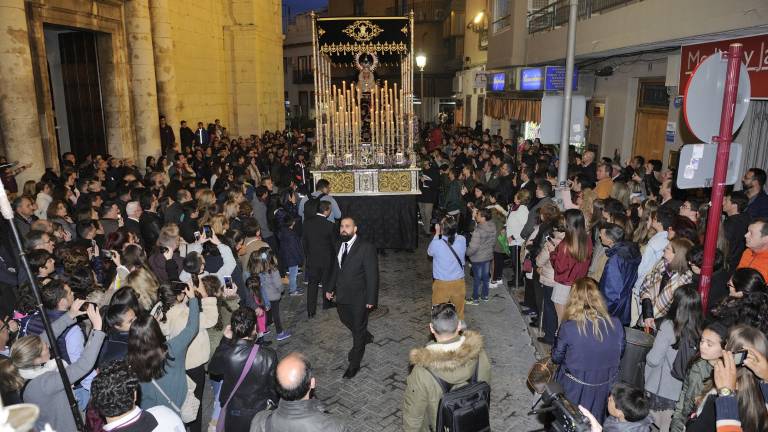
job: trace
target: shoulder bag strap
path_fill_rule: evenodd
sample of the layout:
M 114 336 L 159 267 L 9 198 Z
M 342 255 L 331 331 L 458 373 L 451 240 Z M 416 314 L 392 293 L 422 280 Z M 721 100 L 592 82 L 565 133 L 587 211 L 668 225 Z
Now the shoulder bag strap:
M 159 384 L 157 383 L 155 379 L 152 379 L 152 383 L 155 387 L 161 394 L 170 404 L 173 410 L 180 416 L 181 416 L 181 410 L 168 396 L 163 390 Z
M 452 253 L 456 259 L 459 265 L 462 270 L 464 269 L 464 265 L 461 260 L 457 253 L 455 251 L 452 246 L 447 240 L 443 238 L 442 240 L 449 248 Z
M 222 405 L 220 412 L 220 417 L 217 423 L 216 431 L 220 432 L 224 430 L 224 422 L 225 424 L 227 406 L 242 383 L 250 370 L 257 354 L 259 349 L 259 345 L 254 343 L 241 373 L 227 400 L 224 405 Z
M 265 432 L 272 432 L 272 416 L 274 412 L 274 410 L 267 415 L 265 422 Z
M 432 371 L 428 368 L 425 368 L 433 377 L 438 383 L 440 386 L 444 394 L 449 392 L 450 391 L 452 386 L 440 378 Z
M 478 382 L 478 380 L 479 366 L 480 360 L 479 357 L 475 367 L 473 375 L 469 383 L 470 384 L 474 384 Z

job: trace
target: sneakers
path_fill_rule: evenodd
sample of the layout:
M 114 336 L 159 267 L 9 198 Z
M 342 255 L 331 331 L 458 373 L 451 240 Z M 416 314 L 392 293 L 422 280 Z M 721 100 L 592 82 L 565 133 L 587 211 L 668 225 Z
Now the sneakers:
M 288 294 L 291 296 L 302 296 L 304 293 L 304 291 L 298 289 L 295 291 Z
M 502 286 L 503 286 L 503 280 L 494 280 L 496 281 L 491 281 L 489 284 L 489 288 L 494 289 L 498 288 Z
M 467 298 L 469 299 L 465 299 L 465 304 L 468 305 L 479 305 L 479 300 L 475 300 L 471 299 Z
M 269 328 L 265 328 L 267 329 L 260 335 L 264 336 L 269 335 L 271 332 Z
M 291 337 L 292 335 L 291 333 L 286 330 L 285 330 L 282 332 L 277 334 L 276 336 L 276 340 L 278 341 L 282 341 Z
M 484 302 L 488 302 L 489 301 L 489 297 L 485 296 L 486 297 L 482 297 L 482 301 Z

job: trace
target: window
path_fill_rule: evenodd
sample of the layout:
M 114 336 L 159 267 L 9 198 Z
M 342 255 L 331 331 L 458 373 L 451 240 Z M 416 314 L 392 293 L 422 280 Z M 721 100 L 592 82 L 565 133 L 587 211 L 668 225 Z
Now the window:
M 364 14 L 364 0 L 354 0 L 354 16 L 363 16 Z
M 288 69 L 288 57 L 283 57 L 283 67 L 284 73 L 287 73 Z
M 493 31 L 494 33 L 502 30 L 510 26 L 511 22 L 511 0 L 494 0 L 493 7 Z
M 305 84 L 313 82 L 313 73 L 312 56 L 298 56 L 297 59 L 296 66 L 293 72 L 294 79 L 294 83 L 299 84 Z
M 306 91 L 299 91 L 299 98 L 300 116 L 303 117 L 307 117 L 308 115 L 309 107 L 308 92 Z

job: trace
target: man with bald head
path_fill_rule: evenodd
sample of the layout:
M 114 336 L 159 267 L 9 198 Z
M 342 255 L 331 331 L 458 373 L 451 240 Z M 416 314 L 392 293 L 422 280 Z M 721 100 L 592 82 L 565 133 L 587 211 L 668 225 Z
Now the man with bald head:
M 277 409 L 273 411 L 263 411 L 254 416 L 249 432 L 267 432 L 271 431 L 290 432 L 345 432 L 350 431 L 345 421 L 337 417 L 327 413 L 319 400 L 312 397 L 312 390 L 315 389 L 316 383 L 309 360 L 300 353 L 294 352 L 289 354 L 279 362 L 276 371 L 277 391 L 281 399 Z

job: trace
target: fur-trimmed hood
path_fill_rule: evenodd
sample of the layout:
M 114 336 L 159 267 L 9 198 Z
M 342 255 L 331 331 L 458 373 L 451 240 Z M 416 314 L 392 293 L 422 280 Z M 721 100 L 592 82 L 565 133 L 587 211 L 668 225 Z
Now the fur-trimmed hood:
M 410 352 L 410 363 L 414 366 L 421 366 L 437 372 L 451 372 L 469 366 L 474 366 L 483 348 L 483 338 L 479 333 L 468 330 L 463 333 L 465 334 L 454 341 L 446 343 L 430 343 L 426 347 L 414 349 Z

